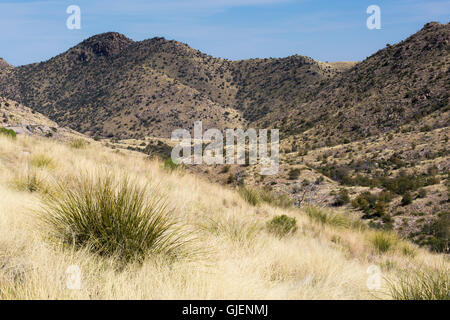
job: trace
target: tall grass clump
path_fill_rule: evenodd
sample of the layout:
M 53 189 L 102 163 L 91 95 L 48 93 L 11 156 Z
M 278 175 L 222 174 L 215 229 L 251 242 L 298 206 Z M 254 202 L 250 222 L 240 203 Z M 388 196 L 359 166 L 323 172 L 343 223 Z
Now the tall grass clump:
M 30 163 L 33 166 L 40 168 L 51 167 L 53 166 L 53 162 L 52 159 L 43 154 L 38 154 L 36 155 L 35 155 L 31 158 Z
M 399 240 L 394 233 L 390 232 L 382 231 L 376 231 L 371 238 L 370 241 L 374 248 L 380 253 L 384 253 L 388 251 L 394 247 L 398 242 Z
M 71 140 L 69 146 L 75 149 L 81 149 L 85 148 L 88 144 L 89 143 L 85 140 L 81 138 L 78 138 Z
M 275 217 L 267 223 L 267 228 L 269 232 L 274 234 L 280 238 L 296 232 L 297 230 L 296 218 L 292 218 L 285 215 L 281 215 Z
M 406 270 L 396 279 L 388 279 L 387 284 L 388 282 L 389 292 L 393 299 L 400 300 L 450 300 L 450 293 L 449 270 L 445 268 L 438 268 L 440 269 Z
M 293 206 L 294 204 L 293 200 L 287 195 L 285 194 L 278 195 L 270 191 L 264 190 L 264 189 L 259 192 L 259 196 L 262 201 L 267 203 L 273 206 L 281 208 L 289 208 Z
M 105 174 L 95 178 L 85 176 L 78 179 L 74 186 L 59 186 L 60 191 L 47 198 L 41 216 L 46 225 L 50 227 L 54 238 L 77 248 L 86 247 L 102 256 L 113 256 L 125 262 L 136 261 L 141 261 L 150 255 L 161 255 L 166 257 L 175 258 L 183 254 L 185 246 L 189 241 L 185 234 L 171 216 L 164 199 L 152 193 L 148 199 L 148 188 L 131 183 L 128 178 L 116 179 L 111 174 Z
M 357 220 L 350 217 L 345 216 L 338 212 L 326 209 L 314 207 L 315 206 L 308 206 L 305 210 L 306 214 L 312 219 L 319 222 L 319 223 L 333 226 L 337 227 L 352 228 L 361 228 L 361 229 L 365 228 L 364 224 Z
M 255 239 L 261 230 L 262 229 L 258 223 L 238 219 L 235 217 L 224 217 L 218 220 L 209 218 L 204 222 L 199 225 L 201 229 L 226 238 L 241 245 L 252 245 Z
M 256 206 L 262 202 L 264 202 L 272 206 L 282 208 L 288 208 L 293 206 L 293 202 L 291 198 L 287 195 L 277 195 L 274 193 L 263 189 L 249 188 L 250 187 L 241 186 L 238 191 L 240 196 L 248 203 L 254 206 Z
M 239 194 L 245 201 L 253 206 L 254 206 L 258 205 L 261 201 L 260 197 L 257 190 L 250 188 L 244 187 L 240 187 L 238 191 Z

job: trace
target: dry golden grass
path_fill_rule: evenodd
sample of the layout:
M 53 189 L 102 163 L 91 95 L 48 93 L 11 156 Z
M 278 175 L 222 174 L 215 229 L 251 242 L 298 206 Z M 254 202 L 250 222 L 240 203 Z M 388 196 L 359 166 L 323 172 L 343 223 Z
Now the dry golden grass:
M 356 299 L 391 298 L 386 281 L 382 281 L 380 290 L 370 291 L 366 284 L 370 275 L 367 270 L 370 265 L 378 265 L 382 271 L 382 276 L 395 281 L 396 275 L 409 266 L 448 269 L 448 257 L 431 254 L 398 238 L 383 253 L 372 244 L 378 232 L 354 226 L 346 227 L 320 222 L 298 209 L 282 209 L 263 204 L 255 207 L 244 201 L 237 192 L 208 182 L 184 172 L 165 170 L 160 162 L 148 160 L 144 155 L 131 152 L 110 150 L 93 141 L 82 150 L 49 140 L 20 136 L 15 140 L 0 136 L 0 299 Z M 167 197 L 174 216 L 191 229 L 195 235 L 197 248 L 201 252 L 190 259 L 181 259 L 171 262 L 155 257 L 148 258 L 142 263 L 131 263 L 118 269 L 114 257 L 101 257 L 85 249 L 77 249 L 49 241 L 50 230 L 38 219 L 45 194 L 57 192 L 57 184 L 71 184 L 78 175 L 88 172 L 101 172 L 106 169 L 119 175 L 127 175 L 133 183 L 150 186 L 163 196 Z M 298 229 L 294 234 L 281 238 L 268 232 L 265 227 L 267 221 L 281 214 L 296 218 Z M 67 268 L 74 265 L 81 269 L 81 289 L 69 290 Z M 20 186 L 27 185 L 32 174 L 38 182 L 33 192 Z M 28 165 L 37 158 L 37 163 L 50 165 Z

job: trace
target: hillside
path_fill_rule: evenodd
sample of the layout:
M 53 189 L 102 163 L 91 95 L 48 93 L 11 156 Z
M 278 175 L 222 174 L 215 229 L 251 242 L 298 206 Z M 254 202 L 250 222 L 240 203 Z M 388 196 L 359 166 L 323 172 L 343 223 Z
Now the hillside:
M 142 138 L 146 136 L 168 137 L 173 129 L 181 127 L 190 129 L 194 120 L 203 120 L 205 126 L 218 128 L 242 126 L 279 127 L 283 136 L 298 135 L 299 144 L 311 147 L 323 147 L 395 130 L 398 126 L 408 124 L 414 126 L 425 115 L 434 113 L 436 119 L 442 119 L 439 115 L 447 110 L 449 97 L 449 24 L 429 23 L 420 31 L 400 43 L 388 46 L 360 63 L 322 63 L 299 55 L 278 59 L 254 59 L 239 61 L 230 61 L 211 57 L 180 42 L 157 38 L 136 42 L 118 33 L 107 33 L 94 36 L 49 61 L 9 69 L 0 76 L 0 91 L 4 96 L 20 102 L 42 113 L 61 124 L 94 136 L 122 138 Z M 441 121 L 432 124 L 434 129 L 445 125 Z M 319 144 L 309 142 L 320 139 Z
M 275 124 L 285 132 L 302 133 L 299 139 L 303 145 L 312 140 L 320 140 L 319 146 L 331 145 L 396 130 L 399 126 L 408 124 L 416 131 L 424 116 L 432 114 L 435 120 L 431 125 L 433 129 L 449 125 L 448 118 L 442 117 L 449 108 L 450 76 L 449 70 L 450 58 L 450 24 L 428 23 L 422 30 L 396 45 L 389 45 L 321 87 L 311 93 L 313 97 L 306 102 L 291 108 L 291 114 Z
M 63 127 L 59 127 L 58 124 L 37 112 L 12 100 L 0 97 L 0 128 L 12 130 L 17 134 L 21 134 L 56 138 L 59 140 L 64 140 L 71 139 L 75 137 L 82 137 L 82 135 L 70 129 Z
M 330 79 L 346 67 L 333 68 L 330 64 L 319 63 L 309 58 L 296 56 L 280 59 L 257 59 L 233 62 L 208 56 L 181 43 L 158 38 L 135 42 L 118 33 L 107 33 L 92 37 L 64 53 L 48 61 L 15 68 L 0 77 L 0 91 L 5 96 L 20 102 L 48 116 L 62 125 L 93 136 L 124 138 L 152 136 L 162 136 L 169 137 L 172 130 L 181 127 L 189 129 L 195 120 L 202 120 L 205 128 L 241 127 L 271 112 L 284 112 L 295 103 L 303 101 L 308 92 L 324 79 Z
M 442 255 L 432 254 L 387 232 L 369 229 L 349 213 L 306 207 L 301 210 L 291 207 L 278 207 L 276 199 L 254 202 L 245 194 L 210 183 L 179 168 L 172 169 L 139 153 L 123 150 L 119 151 L 103 147 L 100 142 L 91 141 L 89 145 L 63 143 L 50 139 L 18 135 L 16 139 L 0 136 L 0 299 L 367 299 L 378 298 L 389 299 L 412 298 L 406 292 L 430 299 L 448 299 L 449 260 Z M 60 200 L 83 191 L 77 183 L 81 177 L 92 177 L 95 190 L 104 190 L 105 177 L 111 176 L 121 182 L 124 176 L 129 177 L 135 191 L 147 185 L 149 192 L 130 191 L 132 196 L 149 203 L 162 198 L 167 205 L 166 217 L 177 218 L 177 226 L 167 231 L 189 236 L 191 240 L 182 247 L 186 255 L 177 255 L 170 258 L 145 250 L 143 261 L 124 263 L 120 250 L 111 257 L 93 249 L 114 245 L 115 234 L 104 230 L 111 238 L 101 238 L 101 234 L 90 234 L 99 241 L 83 246 L 82 234 L 74 232 L 62 243 L 54 240 L 58 232 L 71 232 L 64 227 L 64 220 L 53 220 L 55 224 L 48 224 L 46 218 L 57 213 L 45 205 L 54 194 Z M 112 207 L 98 207 L 109 212 L 112 229 L 124 224 L 114 225 L 114 212 L 128 203 L 113 193 L 109 194 Z M 81 282 L 78 290 L 70 290 L 66 277 L 79 269 Z M 274 218 L 283 214 L 296 219 L 287 232 L 275 227 L 284 225 Z M 434 291 L 427 293 L 417 284 L 417 280 L 439 281 Z M 82 211 L 89 207 L 89 194 L 81 193 L 85 205 L 72 203 Z M 140 234 L 131 232 L 129 241 Z M 380 287 L 372 277 L 378 275 Z M 72 221 L 67 227 L 72 228 L 77 221 Z M 133 201 L 135 211 L 140 206 Z M 169 242 L 161 242 L 162 249 Z M 118 192 L 124 187 L 120 183 Z M 127 241 L 123 245 L 134 244 Z

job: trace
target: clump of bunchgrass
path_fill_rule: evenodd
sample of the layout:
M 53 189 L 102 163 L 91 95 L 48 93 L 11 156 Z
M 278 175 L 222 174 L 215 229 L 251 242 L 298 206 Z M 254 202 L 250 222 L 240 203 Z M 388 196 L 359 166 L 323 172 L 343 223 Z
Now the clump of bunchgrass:
M 185 246 L 190 240 L 172 216 L 163 197 L 157 195 L 148 188 L 131 182 L 128 178 L 117 179 L 110 174 L 104 174 L 95 178 L 87 176 L 80 177 L 72 186 L 60 185 L 57 195 L 48 195 L 41 217 L 45 224 L 50 227 L 53 238 L 77 248 L 88 248 L 99 255 L 117 257 L 124 262 L 137 261 L 142 261 L 150 255 L 155 255 L 176 258 L 184 254 Z
M 43 154 L 35 154 L 30 160 L 30 164 L 33 166 L 40 168 L 48 168 L 53 166 L 53 160 L 45 155 Z
M 238 191 L 239 194 L 245 201 L 253 206 L 254 206 L 258 205 L 261 201 L 257 190 L 252 188 L 244 187 L 240 187 Z
M 292 217 L 289 217 L 285 215 L 281 215 L 275 217 L 267 223 L 267 228 L 269 232 L 274 234 L 279 237 L 284 237 L 290 234 L 294 234 L 297 230 L 298 228 L 296 222 L 296 218 Z
M 254 241 L 258 234 L 262 229 L 260 225 L 255 222 L 251 222 L 239 219 L 235 217 L 230 216 L 228 217 L 224 217 L 217 220 L 211 218 L 207 218 L 204 222 L 199 225 L 200 229 L 207 231 L 219 236 L 223 236 L 228 239 L 241 245 L 251 245 Z
M 275 207 L 286 208 L 293 206 L 293 202 L 291 198 L 287 195 L 278 195 L 270 191 L 262 189 L 253 188 L 245 186 L 240 186 L 238 192 L 239 194 L 245 201 L 253 206 L 257 206 L 263 202 Z
M 309 206 L 305 208 L 306 214 L 312 219 L 322 224 L 326 225 L 330 225 L 335 227 L 352 228 L 359 228 L 363 229 L 365 228 L 364 224 L 357 220 L 349 216 L 346 216 L 342 213 L 327 209 L 315 207 L 316 206 Z
M 450 285 L 449 272 L 448 268 L 443 267 L 439 268 L 433 269 L 428 268 L 409 270 L 405 270 L 395 279 L 387 279 L 389 291 L 392 298 L 398 300 L 450 300 Z
M 371 235 L 370 241 L 374 248 L 380 253 L 385 253 L 392 249 L 398 242 L 399 240 L 395 234 L 391 232 L 383 231 L 375 231 L 372 236 Z
M 47 193 L 48 191 L 45 183 L 43 178 L 38 174 L 38 171 L 29 169 L 27 173 L 21 173 L 16 175 L 12 181 L 12 183 L 16 189 L 20 191 L 33 192 L 40 192 Z
M 76 138 L 72 140 L 71 139 L 69 146 L 75 149 L 82 149 L 86 147 L 87 147 L 88 143 L 87 141 L 81 138 Z

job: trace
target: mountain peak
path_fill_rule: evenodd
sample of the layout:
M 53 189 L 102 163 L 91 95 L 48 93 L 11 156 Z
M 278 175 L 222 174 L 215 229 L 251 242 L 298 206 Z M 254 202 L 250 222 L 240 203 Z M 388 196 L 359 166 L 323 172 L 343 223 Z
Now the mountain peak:
M 84 55 L 104 56 L 108 57 L 116 55 L 126 48 L 135 42 L 124 35 L 116 32 L 109 32 L 96 35 L 95 35 L 85 40 L 77 46 L 75 47 L 81 50 Z

